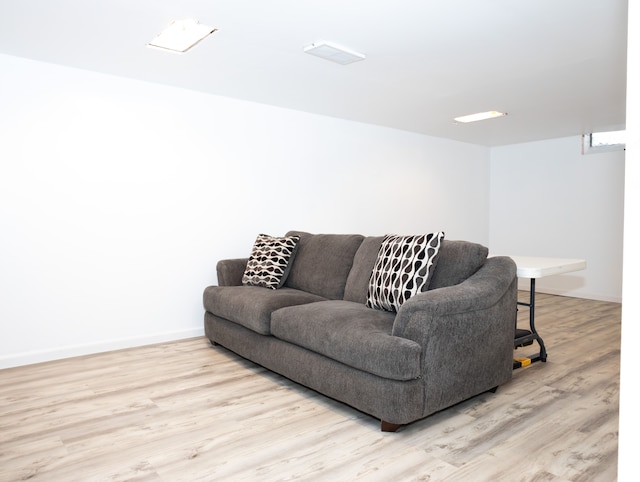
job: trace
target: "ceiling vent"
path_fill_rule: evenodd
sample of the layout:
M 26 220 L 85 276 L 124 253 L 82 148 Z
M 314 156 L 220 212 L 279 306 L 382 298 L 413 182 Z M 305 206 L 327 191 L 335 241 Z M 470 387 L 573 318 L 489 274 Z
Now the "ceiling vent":
M 310 45 L 304 48 L 304 52 L 328 60 L 335 62 L 342 65 L 345 65 L 366 59 L 366 56 L 362 54 L 326 42 L 319 42 Z

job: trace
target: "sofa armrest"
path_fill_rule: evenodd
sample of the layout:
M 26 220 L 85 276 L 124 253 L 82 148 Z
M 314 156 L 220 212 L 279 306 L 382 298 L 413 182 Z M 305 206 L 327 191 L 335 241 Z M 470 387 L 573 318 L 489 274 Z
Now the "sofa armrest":
M 497 386 L 510 379 L 512 371 L 514 330 L 517 311 L 517 279 L 515 262 L 509 257 L 494 257 L 488 259 L 476 273 L 460 284 L 428 291 L 412 297 L 402 305 L 395 319 L 392 334 L 413 340 L 422 346 L 422 375 L 430 389 L 425 392 L 425 411 L 429 413 Z
M 408 337 L 417 336 L 421 338 L 428 335 L 424 330 L 429 328 L 425 326 L 423 321 L 416 325 L 418 319 L 436 318 L 445 315 L 453 315 L 474 312 L 481 312 L 496 304 L 504 295 L 516 277 L 516 266 L 514 261 L 507 256 L 487 258 L 486 262 L 476 273 L 460 284 L 424 292 L 412 297 L 402 305 L 394 322 L 393 332 L 394 336 Z M 515 317 L 516 299 L 513 306 Z M 416 318 L 415 314 L 422 315 Z M 517 291 L 513 294 L 517 297 Z
M 224 259 L 217 262 L 216 269 L 218 281 L 218 286 L 238 286 L 242 284 L 242 278 L 249 258 L 237 258 L 235 259 Z

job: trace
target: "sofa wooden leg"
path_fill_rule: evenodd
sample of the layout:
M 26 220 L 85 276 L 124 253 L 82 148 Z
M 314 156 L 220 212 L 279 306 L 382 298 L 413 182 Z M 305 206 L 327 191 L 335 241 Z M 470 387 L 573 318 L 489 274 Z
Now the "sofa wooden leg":
M 381 431 L 386 432 L 396 432 L 401 425 L 399 424 L 395 424 L 387 422 L 383 420 L 381 422 Z

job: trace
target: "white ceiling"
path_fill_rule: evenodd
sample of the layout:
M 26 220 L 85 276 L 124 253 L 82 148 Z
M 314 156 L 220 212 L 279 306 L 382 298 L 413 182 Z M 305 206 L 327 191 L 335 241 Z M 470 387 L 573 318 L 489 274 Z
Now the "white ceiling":
M 0 0 L 0 53 L 294 109 L 490 146 L 576 135 L 593 130 L 613 130 L 625 127 L 627 0 L 155 0 Z M 146 43 L 174 19 L 194 18 L 219 30 L 183 56 L 144 47 Z M 303 47 L 323 39 L 367 55 L 367 60 L 344 66 L 303 53 Z M 509 116 L 473 124 L 455 124 L 452 117 L 486 110 L 505 110 Z

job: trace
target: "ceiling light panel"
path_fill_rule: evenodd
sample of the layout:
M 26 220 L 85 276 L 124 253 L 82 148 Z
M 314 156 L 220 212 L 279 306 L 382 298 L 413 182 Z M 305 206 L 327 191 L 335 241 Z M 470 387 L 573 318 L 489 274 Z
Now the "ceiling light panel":
M 366 56 L 357 52 L 326 42 L 318 42 L 310 45 L 304 48 L 304 52 L 328 60 L 344 65 L 363 60 L 367 57 Z
M 465 123 L 474 122 L 493 118 L 500 117 L 507 115 L 508 114 L 496 111 L 488 111 L 454 118 L 455 122 Z
M 173 21 L 170 25 L 150 42 L 146 45 L 153 48 L 157 48 L 174 52 L 183 53 L 187 51 L 209 35 L 216 31 L 216 28 L 201 24 L 197 20 L 188 19 Z

